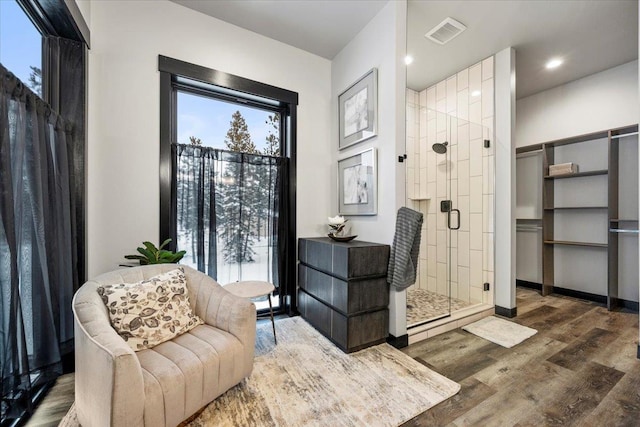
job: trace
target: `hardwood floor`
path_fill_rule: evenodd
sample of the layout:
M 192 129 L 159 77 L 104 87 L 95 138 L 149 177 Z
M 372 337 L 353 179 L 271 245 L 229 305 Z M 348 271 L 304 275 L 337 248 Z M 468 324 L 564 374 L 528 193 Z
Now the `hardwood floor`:
M 40 404 L 33 415 L 25 426 L 36 427 L 53 427 L 58 425 L 73 403 L 74 399 L 74 374 L 67 374 L 58 378 L 55 384 Z
M 554 295 L 542 298 L 536 291 L 518 288 L 517 294 L 518 317 L 510 320 L 539 330 L 535 336 L 510 349 L 504 348 L 459 329 L 435 337 L 403 349 L 406 353 L 430 368 L 460 383 L 461 391 L 452 398 L 410 420 L 403 426 L 544 426 L 640 426 L 640 362 L 636 357 L 638 338 L 638 314 L 609 311 L 599 305 L 571 298 Z
M 636 357 L 638 338 L 638 314 L 609 311 L 599 305 L 567 297 L 555 296 L 542 297 L 535 291 L 517 288 L 518 317 L 510 320 L 539 330 L 536 335 L 509 350 L 459 329 L 407 347 L 403 351 L 430 368 L 460 383 L 462 388 L 457 395 L 405 423 L 406 427 L 427 426 L 640 426 L 640 361 Z M 27 426 L 55 426 L 73 402 L 73 374 L 60 378 L 29 422 Z

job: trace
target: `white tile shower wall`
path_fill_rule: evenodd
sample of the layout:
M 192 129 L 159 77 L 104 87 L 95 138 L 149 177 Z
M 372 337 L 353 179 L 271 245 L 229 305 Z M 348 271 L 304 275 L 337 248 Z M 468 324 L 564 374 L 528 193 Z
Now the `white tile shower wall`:
M 425 213 L 417 281 L 414 286 L 447 294 L 450 279 L 452 296 L 474 303 L 490 303 L 492 293 L 483 291 L 483 282 L 493 283 L 494 259 L 494 164 L 493 135 L 494 105 L 494 58 L 490 57 L 420 92 L 407 89 L 407 206 Z M 460 209 L 460 230 L 448 235 L 446 214 L 440 211 L 440 201 L 451 198 L 454 208 Z M 435 153 L 431 145 L 448 141 L 447 156 Z M 483 146 L 485 138 L 491 141 L 490 149 Z M 448 246 L 452 248 L 450 258 Z

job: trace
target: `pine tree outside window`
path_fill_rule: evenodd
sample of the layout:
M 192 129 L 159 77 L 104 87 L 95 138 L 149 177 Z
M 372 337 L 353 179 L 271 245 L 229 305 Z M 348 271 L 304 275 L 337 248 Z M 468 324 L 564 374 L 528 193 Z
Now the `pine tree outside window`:
M 188 251 L 182 262 L 196 268 L 203 269 L 222 284 L 240 280 L 258 280 L 273 281 L 273 241 L 269 237 L 273 231 L 269 218 L 273 216 L 272 208 L 275 179 L 275 170 L 267 161 L 263 162 L 261 157 L 280 157 L 280 113 L 227 102 L 212 97 L 200 96 L 187 92 L 177 91 L 177 127 L 178 143 L 195 147 L 209 147 L 221 151 L 217 159 L 208 164 L 215 170 L 213 178 L 215 189 L 215 197 L 206 199 L 201 213 L 188 212 L 195 204 L 193 198 L 197 197 L 193 187 L 210 184 L 201 182 L 193 175 L 193 170 L 200 167 L 201 160 L 182 150 L 177 164 L 180 169 L 177 181 L 178 215 L 177 249 Z M 198 259 L 198 222 L 210 222 L 211 211 L 216 211 L 215 229 L 206 234 L 202 246 L 217 250 L 217 255 L 208 257 L 204 262 Z M 225 156 L 222 151 L 252 155 L 252 160 L 247 162 L 223 161 L 219 158 L 236 158 L 232 155 Z M 267 308 L 267 301 L 257 303 L 258 308 Z M 211 203 L 215 203 L 215 209 L 211 210 Z M 215 267 L 208 264 L 215 262 Z

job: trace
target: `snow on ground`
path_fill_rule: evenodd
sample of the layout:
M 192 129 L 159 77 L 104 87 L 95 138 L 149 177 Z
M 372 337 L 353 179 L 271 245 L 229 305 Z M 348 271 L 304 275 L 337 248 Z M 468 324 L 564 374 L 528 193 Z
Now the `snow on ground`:
M 255 253 L 254 262 L 246 263 L 241 263 L 239 267 L 237 263 L 229 263 L 225 262 L 221 253 L 218 254 L 217 282 L 223 285 L 238 281 L 255 280 L 271 282 L 271 249 L 268 245 L 268 238 L 262 238 L 255 242 L 252 247 Z M 181 264 L 197 269 L 197 263 L 195 263 L 192 257 L 188 254 L 181 260 Z M 267 299 L 254 302 L 258 310 L 269 308 Z M 183 248 L 191 247 L 190 242 L 180 239 L 179 246 Z M 272 302 L 274 309 L 279 306 L 279 298 L 272 296 Z M 218 248 L 222 247 L 222 242 L 218 242 Z

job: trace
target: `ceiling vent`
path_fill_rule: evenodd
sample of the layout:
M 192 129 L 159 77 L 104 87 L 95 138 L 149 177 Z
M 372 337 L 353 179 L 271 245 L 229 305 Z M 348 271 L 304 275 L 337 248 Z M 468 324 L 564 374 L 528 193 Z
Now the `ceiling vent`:
M 425 34 L 425 37 L 429 39 L 438 44 L 443 45 L 450 41 L 461 33 L 466 29 L 466 26 L 452 18 L 448 17 L 442 21 L 442 22 Z

